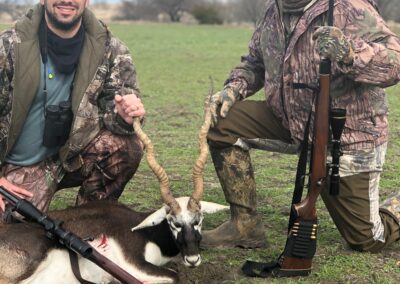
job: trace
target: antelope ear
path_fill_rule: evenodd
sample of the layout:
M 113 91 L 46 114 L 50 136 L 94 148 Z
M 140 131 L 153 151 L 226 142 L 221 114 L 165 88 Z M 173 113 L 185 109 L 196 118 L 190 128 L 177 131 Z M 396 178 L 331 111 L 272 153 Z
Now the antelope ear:
M 220 211 L 229 209 L 231 207 L 223 205 L 211 202 L 204 201 L 200 201 L 201 207 L 201 212 L 204 213 L 213 213 L 218 212 Z
M 131 229 L 131 231 L 133 231 L 148 227 L 151 227 L 160 224 L 166 217 L 168 208 L 167 206 L 163 206 L 163 207 L 153 213 L 147 217 L 139 224 Z

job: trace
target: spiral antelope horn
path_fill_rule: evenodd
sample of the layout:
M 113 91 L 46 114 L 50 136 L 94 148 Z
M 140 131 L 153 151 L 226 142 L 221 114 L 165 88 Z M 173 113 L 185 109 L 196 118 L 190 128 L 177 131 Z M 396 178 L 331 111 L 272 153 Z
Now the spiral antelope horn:
M 145 134 L 141 127 L 140 118 L 135 117 L 133 123 L 134 130 L 137 135 L 141 140 L 145 146 L 146 152 L 146 158 L 149 166 L 159 181 L 160 185 L 160 190 L 161 196 L 165 204 L 169 206 L 173 213 L 175 214 L 179 213 L 181 209 L 178 203 L 172 194 L 170 190 L 169 179 L 165 171 L 158 163 L 155 158 L 154 152 L 154 148 L 152 143 L 148 136 Z
M 199 150 L 200 154 L 195 163 L 193 169 L 193 180 L 194 190 L 189 200 L 188 207 L 189 211 L 197 211 L 201 210 L 200 201 L 202 198 L 204 187 L 204 182 L 203 173 L 208 154 L 207 136 L 211 123 L 211 114 L 210 105 L 211 97 L 213 93 L 213 85 L 211 79 L 211 86 L 210 91 L 205 101 L 204 108 L 204 121 L 199 133 Z

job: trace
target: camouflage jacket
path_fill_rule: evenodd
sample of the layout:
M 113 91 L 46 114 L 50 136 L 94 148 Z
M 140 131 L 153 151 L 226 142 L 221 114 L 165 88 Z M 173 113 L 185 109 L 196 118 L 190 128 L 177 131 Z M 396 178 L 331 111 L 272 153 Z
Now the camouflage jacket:
M 132 127 L 124 122 L 114 111 L 113 97 L 124 87 L 126 92 L 132 92 L 138 95 L 139 91 L 136 80 L 136 72 L 127 47 L 110 33 L 106 26 L 96 19 L 92 12 L 86 9 L 83 15 L 83 23 L 85 30 L 85 38 L 74 80 L 72 93 L 73 123 L 67 143 L 60 150 L 60 157 L 65 168 L 70 171 L 75 170 L 81 166 L 80 152 L 96 135 L 103 126 L 116 134 L 123 135 L 132 135 Z M 4 32 L 0 35 L 0 165 L 18 137 L 32 102 L 38 90 L 40 79 L 40 66 L 41 62 L 39 49 L 38 28 L 44 12 L 42 6 L 38 4 L 28 11 L 26 15 L 11 29 Z
M 347 66 L 333 63 L 331 87 L 332 106 L 347 109 L 347 119 L 342 138 L 344 149 L 350 151 L 365 149 L 372 150 L 388 141 L 388 108 L 384 88 L 396 84 L 400 79 L 400 40 L 388 27 L 375 8 L 372 1 L 366 0 L 335 0 L 334 25 L 342 30 L 353 45 L 355 53 L 353 65 Z M 249 47 L 249 54 L 242 57 L 241 63 L 232 70 L 226 85 L 236 87 L 243 98 L 250 96 L 264 86 L 267 103 L 286 128 L 290 130 L 294 144 L 298 144 L 303 138 L 303 134 L 309 112 L 314 109 L 313 102 L 316 93 L 309 89 L 293 89 L 293 83 L 318 84 L 320 56 L 316 51 L 312 37 L 314 28 L 325 24 L 327 16 L 328 0 L 319 0 L 300 17 L 293 32 L 286 37 L 278 6 L 275 0 L 268 0 L 266 6 L 266 11 L 264 17 L 253 34 Z

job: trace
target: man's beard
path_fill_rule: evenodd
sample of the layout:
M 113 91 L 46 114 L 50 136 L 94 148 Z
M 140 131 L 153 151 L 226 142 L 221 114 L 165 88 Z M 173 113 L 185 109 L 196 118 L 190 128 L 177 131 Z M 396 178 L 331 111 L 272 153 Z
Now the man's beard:
M 71 30 L 78 25 L 82 18 L 82 14 L 79 15 L 70 22 L 63 22 L 57 19 L 55 15 L 55 13 L 52 13 L 47 6 L 46 4 L 45 6 L 46 14 L 48 19 L 50 23 L 51 24 L 56 28 L 63 31 L 69 31 Z

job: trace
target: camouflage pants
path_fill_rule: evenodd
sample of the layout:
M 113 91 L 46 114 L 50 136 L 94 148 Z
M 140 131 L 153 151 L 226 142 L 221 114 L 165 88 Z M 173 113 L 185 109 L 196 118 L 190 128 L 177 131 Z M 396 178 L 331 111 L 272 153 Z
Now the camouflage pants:
M 33 193 L 33 197 L 29 200 L 42 211 L 47 211 L 52 198 L 57 191 L 66 188 L 80 186 L 79 192 L 76 200 L 76 204 L 81 204 L 92 200 L 107 199 L 117 200 L 123 191 L 124 187 L 132 177 L 136 171 L 143 155 L 143 147 L 140 140 L 135 136 L 118 136 L 113 134 L 109 131 L 104 129 L 89 143 L 80 155 L 83 164 L 81 168 L 74 172 L 65 172 L 62 167 L 61 163 L 58 159 L 53 157 L 32 166 L 18 166 L 9 164 L 5 164 L 1 169 L 4 177 L 11 182 Z M 4 221 L 10 221 L 10 207 L 1 218 Z
M 390 211 L 380 208 L 379 199 L 379 182 L 384 160 L 385 149 L 378 150 L 387 146 L 385 144 L 378 147 L 376 153 L 369 153 L 355 159 L 362 161 L 361 166 L 353 159 L 349 159 L 350 155 L 344 158 L 342 162 L 345 166 L 344 171 L 340 184 L 340 194 L 336 196 L 331 196 L 326 188 L 321 191 L 322 198 L 331 216 L 342 236 L 353 249 L 375 252 L 400 239 L 400 232 L 399 221 Z M 210 146 L 216 148 L 229 147 L 233 145 L 246 150 L 254 148 L 277 152 L 290 153 L 296 152 L 295 147 L 291 146 L 290 133 L 282 125 L 265 103 L 261 101 L 242 101 L 234 104 L 225 119 L 219 118 L 218 123 L 214 128 L 210 129 L 208 136 Z M 352 168 L 356 165 L 357 172 Z M 341 175 L 343 169 L 341 164 Z

